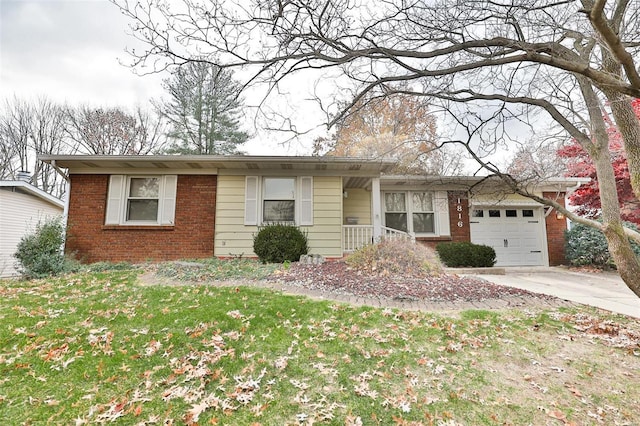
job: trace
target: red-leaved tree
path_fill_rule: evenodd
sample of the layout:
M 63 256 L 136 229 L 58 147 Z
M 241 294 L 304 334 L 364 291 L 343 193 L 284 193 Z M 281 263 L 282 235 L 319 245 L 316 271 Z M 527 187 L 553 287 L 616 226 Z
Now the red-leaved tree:
M 569 198 L 570 203 L 577 207 L 577 213 L 591 218 L 599 218 L 601 207 L 598 181 L 594 165 L 589 155 L 575 140 L 572 143 L 558 150 L 558 155 L 565 160 L 567 167 L 566 176 L 590 178 L 590 182 L 581 185 Z M 609 117 L 605 117 L 609 139 L 609 148 L 611 156 L 611 163 L 614 169 L 622 219 L 628 221 L 640 224 L 640 202 L 634 195 L 630 181 L 630 175 L 622 138 L 617 128 Z M 636 99 L 631 102 L 636 115 L 640 121 L 640 99 Z

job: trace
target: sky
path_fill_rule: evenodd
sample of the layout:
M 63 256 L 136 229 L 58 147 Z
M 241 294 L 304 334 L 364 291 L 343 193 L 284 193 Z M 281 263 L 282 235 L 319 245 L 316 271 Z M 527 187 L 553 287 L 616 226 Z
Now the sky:
M 120 12 L 117 7 L 106 0 L 0 0 L 0 99 L 32 99 L 43 96 L 53 101 L 73 105 L 86 104 L 96 107 L 121 107 L 129 110 L 137 106 L 150 107 L 150 99 L 159 99 L 164 93 L 161 83 L 167 75 L 137 75 L 125 65 L 130 60 L 125 49 L 135 47 L 136 40 L 129 34 L 128 21 Z M 306 148 L 297 144 L 281 145 L 278 139 L 263 135 L 257 135 L 245 148 L 247 153 L 257 155 L 277 154 L 282 155 L 301 155 Z
M 43 96 L 53 101 L 74 106 L 87 104 L 96 107 L 120 107 L 128 111 L 138 106 L 151 108 L 151 99 L 159 99 L 165 94 L 161 82 L 168 74 L 137 75 L 132 69 L 126 66 L 131 60 L 126 50 L 141 47 L 130 33 L 129 22 L 116 6 L 106 0 L 0 0 L 0 100 L 16 98 L 27 100 Z M 309 75 L 289 78 L 290 98 L 277 100 L 276 109 L 291 118 L 293 123 L 301 130 L 316 129 L 298 141 L 283 143 L 290 135 L 277 132 L 267 132 L 255 127 L 249 117 L 243 128 L 253 137 L 242 149 L 249 155 L 309 155 L 314 137 L 326 135 L 325 127 L 318 127 L 326 118 L 308 98 L 314 88 Z M 326 102 L 334 98 L 329 91 L 335 81 L 326 78 L 320 90 Z M 244 96 L 247 112 L 263 98 L 247 92 Z M 302 89 L 306 84 L 309 88 L 306 93 Z

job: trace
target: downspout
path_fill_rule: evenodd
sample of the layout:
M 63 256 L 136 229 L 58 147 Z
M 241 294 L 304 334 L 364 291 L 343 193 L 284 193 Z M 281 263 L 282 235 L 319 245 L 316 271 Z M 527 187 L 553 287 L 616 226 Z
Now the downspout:
M 588 179 L 586 180 L 577 182 L 575 186 L 566 188 L 565 194 L 565 198 L 566 200 L 569 196 L 569 195 L 576 191 L 578 188 L 587 183 L 592 179 Z M 567 228 L 569 231 L 572 227 L 572 223 L 573 223 L 567 216 Z M 566 206 L 565 204 L 565 208 L 569 208 Z
M 51 160 L 50 164 L 58 174 L 62 176 L 66 183 L 65 186 L 65 195 L 63 211 L 63 223 L 62 221 L 63 229 L 63 237 L 62 250 L 63 254 L 65 253 L 67 232 L 68 219 L 68 215 L 70 202 L 70 195 L 71 185 L 69 176 L 59 167 L 56 164 L 56 160 Z
M 564 192 L 565 194 L 565 199 L 571 194 L 576 191 L 579 187 L 586 183 L 590 181 L 590 179 L 583 181 L 579 181 L 574 185 L 576 186 L 568 187 L 564 186 L 561 188 L 557 189 L 556 193 Z M 547 217 L 554 209 L 553 207 L 549 207 L 545 209 L 545 213 L 544 216 Z

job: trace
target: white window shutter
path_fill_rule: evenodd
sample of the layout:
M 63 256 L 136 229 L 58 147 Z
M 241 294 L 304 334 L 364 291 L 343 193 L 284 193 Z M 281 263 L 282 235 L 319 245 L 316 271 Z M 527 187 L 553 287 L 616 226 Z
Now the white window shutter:
M 447 191 L 436 191 L 435 196 L 435 214 L 437 217 L 437 225 L 436 234 L 443 236 L 447 236 L 451 235 L 450 229 L 449 212 L 448 195 Z
M 313 226 L 313 177 L 300 177 L 300 186 L 299 197 L 300 214 L 299 216 L 300 222 L 299 224 L 303 226 Z
M 259 202 L 259 177 L 255 176 L 246 176 L 245 187 L 245 208 L 244 225 L 258 225 L 259 208 L 258 210 Z
M 117 225 L 121 223 L 121 218 L 123 211 L 124 191 L 124 187 L 126 179 L 124 175 L 111 175 L 110 177 L 107 197 L 107 201 L 105 219 L 105 225 Z
M 166 175 L 162 177 L 163 182 L 162 183 L 163 192 L 161 196 L 162 198 L 160 205 L 161 210 L 159 219 L 161 225 L 175 225 L 175 215 L 177 191 L 177 185 L 178 175 Z

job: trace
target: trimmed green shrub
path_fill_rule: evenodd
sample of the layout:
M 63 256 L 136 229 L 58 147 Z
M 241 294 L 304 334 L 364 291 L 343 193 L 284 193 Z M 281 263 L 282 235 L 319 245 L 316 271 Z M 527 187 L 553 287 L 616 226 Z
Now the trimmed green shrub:
M 441 243 L 436 246 L 436 250 L 442 262 L 448 267 L 492 267 L 496 262 L 496 254 L 494 249 L 490 246 L 474 244 L 469 242 L 452 242 L 450 243 Z
M 608 244 L 604 235 L 600 230 L 581 224 L 575 223 L 570 230 L 565 231 L 565 257 L 570 264 L 576 266 L 591 266 L 603 269 L 616 268 L 608 248 Z M 636 255 L 640 257 L 640 247 L 637 243 L 632 243 L 632 248 Z M 625 226 L 638 231 L 637 225 L 625 221 Z
M 25 236 L 21 239 L 13 256 L 19 261 L 18 270 L 24 277 L 29 279 L 36 278 L 42 278 L 59 274 L 65 272 L 69 272 L 77 266 L 76 262 L 66 259 L 63 253 L 62 248 L 64 240 L 64 229 L 61 218 L 57 218 L 38 223 L 33 233 Z
M 308 253 L 307 236 L 295 226 L 279 224 L 274 224 L 262 227 L 256 235 L 254 235 L 253 246 L 254 252 L 263 263 L 282 263 L 286 261 L 293 262 L 299 260 L 301 256 Z
M 404 240 L 396 239 L 394 240 L 384 240 L 379 243 L 366 246 L 354 252 L 346 259 L 346 263 L 351 267 L 359 271 L 371 274 L 400 274 L 414 277 L 437 276 L 443 273 L 442 266 L 435 252 L 430 248 L 420 244 Z

